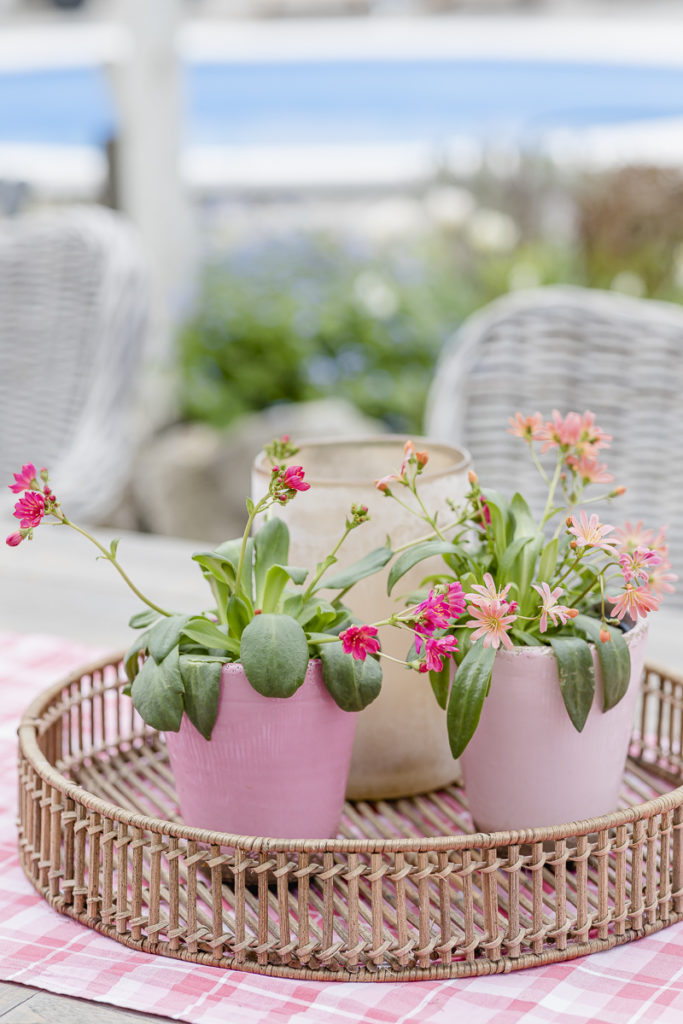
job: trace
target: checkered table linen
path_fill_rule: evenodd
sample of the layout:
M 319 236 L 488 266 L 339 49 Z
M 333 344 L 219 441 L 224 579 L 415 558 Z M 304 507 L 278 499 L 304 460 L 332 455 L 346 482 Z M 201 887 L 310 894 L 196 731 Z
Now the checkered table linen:
M 22 712 L 35 695 L 68 672 L 102 652 L 46 636 L 0 634 L 0 763 L 0 979 L 197 1024 L 469 1024 L 676 1024 L 683 1022 L 683 924 L 675 925 L 649 937 L 610 951 L 573 961 L 503 975 L 450 981 L 380 984 L 299 982 L 196 965 L 132 951 L 56 913 L 41 899 L 23 875 L 17 858 L 15 820 L 16 780 L 16 729 Z

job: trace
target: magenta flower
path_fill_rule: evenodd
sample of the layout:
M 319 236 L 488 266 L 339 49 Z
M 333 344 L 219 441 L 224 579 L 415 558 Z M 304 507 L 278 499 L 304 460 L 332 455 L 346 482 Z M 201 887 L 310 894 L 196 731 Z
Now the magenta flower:
M 45 513 L 45 499 L 42 493 L 35 491 L 29 491 L 15 504 L 14 516 L 20 520 L 20 524 L 22 528 L 31 528 L 39 525 Z
M 612 614 L 621 621 L 627 613 L 633 620 L 640 616 L 645 617 L 652 611 L 658 610 L 658 598 L 645 587 L 638 588 L 629 583 L 618 597 L 607 596 L 608 601 L 613 604 Z
M 17 531 L 6 538 L 6 544 L 10 546 L 17 546 L 24 540 L 24 535 L 21 531 Z
M 557 625 L 558 618 L 564 626 L 568 618 L 574 618 L 579 613 L 574 609 L 557 603 L 557 599 L 562 592 L 562 587 L 556 587 L 551 592 L 547 581 L 539 585 L 532 584 L 533 588 L 538 592 L 542 599 L 541 613 L 539 625 L 540 633 L 547 632 L 549 616 L 553 625 Z
M 474 617 L 464 625 L 475 630 L 472 634 L 472 641 L 484 637 L 484 646 L 498 649 L 501 643 L 509 649 L 514 645 L 507 633 L 516 618 L 516 614 L 510 614 L 510 605 L 500 600 L 483 601 L 479 604 L 470 604 L 468 611 Z
M 461 584 L 457 581 L 449 585 L 447 593 L 444 597 L 447 603 L 449 614 L 452 620 L 460 617 L 464 611 L 466 606 L 466 599 Z
M 9 485 L 9 489 L 14 493 L 20 493 L 23 491 L 32 489 L 32 485 L 36 481 L 37 473 L 34 464 L 27 464 L 22 466 L 21 473 L 13 474 L 16 483 Z
M 619 563 L 626 583 L 632 583 L 637 586 L 648 581 L 650 570 L 663 563 L 664 559 L 658 552 L 644 547 L 636 547 L 632 553 L 624 552 L 619 556 Z
M 610 554 L 614 554 L 616 540 L 604 538 L 615 529 L 612 525 L 600 524 L 598 515 L 593 513 L 589 520 L 585 511 L 582 509 L 578 517 L 574 515 L 570 517 L 571 525 L 568 532 L 576 537 L 576 543 L 578 547 L 589 547 L 603 550 Z
M 453 636 L 445 636 L 436 638 L 429 638 L 425 640 L 425 646 L 424 659 L 419 666 L 419 672 L 424 673 L 431 671 L 441 671 L 443 667 L 443 658 L 451 656 L 457 649 L 457 639 Z
M 350 654 L 357 660 L 365 660 L 367 655 L 377 653 L 380 649 L 380 643 L 377 637 L 377 628 L 368 625 L 356 626 L 354 625 L 341 632 L 339 636 L 345 653 Z
M 283 476 L 283 482 L 285 486 L 292 490 L 299 491 L 306 491 L 310 488 L 310 484 L 304 481 L 304 469 L 300 466 L 291 466 L 286 469 Z

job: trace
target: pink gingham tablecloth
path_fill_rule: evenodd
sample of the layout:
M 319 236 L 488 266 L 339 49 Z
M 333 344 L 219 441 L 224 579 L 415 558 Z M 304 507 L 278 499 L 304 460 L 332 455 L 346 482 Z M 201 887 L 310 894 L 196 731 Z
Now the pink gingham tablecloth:
M 635 943 L 586 958 L 506 975 L 439 982 L 376 984 L 298 982 L 206 967 L 132 951 L 56 913 L 38 896 L 21 871 L 17 858 L 15 823 L 16 777 L 16 726 L 25 707 L 34 696 L 67 672 L 101 652 L 42 635 L 0 634 L 0 761 L 0 979 L 197 1024 L 345 1024 L 350 1021 L 365 1024 L 451 1024 L 462 1021 L 466 1024 L 611 1024 L 679 1024 L 683 1019 L 683 925 L 676 925 Z

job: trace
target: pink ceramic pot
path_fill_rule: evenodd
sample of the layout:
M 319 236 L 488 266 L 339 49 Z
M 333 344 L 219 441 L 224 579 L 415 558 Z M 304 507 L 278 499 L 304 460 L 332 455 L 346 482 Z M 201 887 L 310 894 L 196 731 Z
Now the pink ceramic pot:
M 223 667 L 217 720 L 210 741 L 205 740 L 184 714 L 179 732 L 164 734 L 184 822 L 191 826 L 234 834 L 290 838 L 329 838 L 336 835 L 343 805 L 357 716 L 340 709 L 325 688 L 319 660 L 310 660 L 303 686 L 289 699 L 263 697 L 249 683 L 240 664 L 227 664 Z
M 596 671 L 596 694 L 583 731 L 578 733 L 569 720 L 561 695 L 556 661 L 551 647 L 521 647 L 496 653 L 490 692 L 484 703 L 479 726 L 460 760 L 469 806 L 477 829 L 487 832 L 554 825 L 599 816 L 616 810 L 643 669 L 647 626 L 642 619 L 626 636 L 631 656 L 631 680 L 626 696 L 610 711 L 602 713 L 602 680 L 595 649 L 593 655 Z

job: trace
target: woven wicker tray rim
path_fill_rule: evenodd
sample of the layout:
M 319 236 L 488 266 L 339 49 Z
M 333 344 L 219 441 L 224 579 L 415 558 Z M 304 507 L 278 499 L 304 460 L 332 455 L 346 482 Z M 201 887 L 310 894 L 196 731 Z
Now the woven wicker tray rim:
M 538 828 L 482 833 L 459 834 L 416 838 L 378 839 L 294 839 L 247 836 L 200 829 L 128 811 L 118 805 L 105 801 L 70 781 L 50 764 L 39 748 L 37 734 L 41 714 L 64 689 L 79 682 L 82 678 L 119 665 L 123 656 L 119 654 L 97 660 L 73 671 L 37 696 L 24 713 L 18 729 L 20 748 L 36 772 L 50 785 L 92 810 L 114 820 L 165 835 L 224 846 L 238 847 L 243 850 L 281 852 L 305 850 L 311 852 L 414 852 L 492 848 L 501 846 L 530 844 L 580 836 L 617 827 L 670 810 L 683 804 L 683 785 L 661 796 L 603 816 Z M 666 670 L 666 675 L 683 684 L 683 678 Z M 648 663 L 647 668 L 657 670 L 657 665 Z

